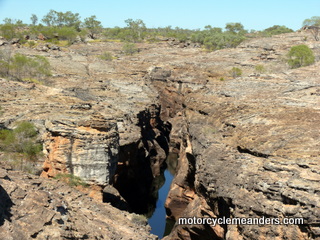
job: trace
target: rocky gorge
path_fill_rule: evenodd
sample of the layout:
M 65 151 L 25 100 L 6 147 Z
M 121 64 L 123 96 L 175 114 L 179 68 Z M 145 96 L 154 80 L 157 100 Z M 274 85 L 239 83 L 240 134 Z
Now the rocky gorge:
M 1 185 L 1 239 L 157 239 L 137 215 L 114 208 L 121 202 L 125 210 L 139 212 L 141 208 L 148 208 L 148 200 L 154 177 L 160 174 L 163 163 L 171 151 L 179 154 L 178 165 L 165 205 L 168 218 L 177 221 L 180 217 L 245 218 L 303 218 L 305 224 L 281 225 L 180 225 L 176 222 L 171 233 L 165 239 L 320 239 L 320 158 L 320 121 L 319 106 L 320 86 L 319 61 L 308 67 L 289 69 L 284 59 L 291 46 L 306 43 L 320 60 L 320 43 L 311 40 L 307 31 L 301 31 L 267 38 L 249 39 L 236 48 L 209 52 L 190 46 L 173 46 L 165 42 L 138 44 L 140 52 L 128 57 L 121 52 L 121 42 L 96 42 L 80 43 L 56 50 L 11 46 L 11 51 L 22 53 L 28 56 L 40 55 L 48 58 L 52 67 L 53 76 L 47 79 L 44 85 L 0 79 L 0 103 L 3 113 L 0 120 L 1 128 L 12 128 L 15 122 L 26 120 L 33 122 L 41 134 L 44 150 L 44 162 L 38 162 L 42 169 L 41 178 L 15 171 L 4 164 L 0 173 Z M 91 186 L 88 196 L 51 178 L 60 173 L 70 173 L 81 178 Z M 105 61 L 98 58 L 100 53 L 110 51 L 116 60 Z M 235 77 L 229 74 L 232 67 L 242 68 L 242 76 Z M 256 65 L 263 65 L 266 71 L 262 73 L 256 70 Z M 32 216 L 41 216 L 34 224 L 30 224 Z

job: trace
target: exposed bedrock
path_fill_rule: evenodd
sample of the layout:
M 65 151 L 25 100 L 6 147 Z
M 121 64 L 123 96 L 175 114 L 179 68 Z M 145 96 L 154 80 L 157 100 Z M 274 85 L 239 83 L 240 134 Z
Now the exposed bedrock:
M 47 131 L 44 144 L 47 158 L 44 164 L 42 176 L 53 177 L 60 173 L 70 173 L 82 178 L 82 179 L 91 184 L 104 185 L 110 184 L 115 173 L 118 160 L 119 144 L 119 136 L 116 123 L 98 113 L 94 113 L 86 118 L 78 119 L 63 119 L 47 121 L 45 125 Z
M 150 228 L 147 226 L 145 221 L 135 214 L 131 214 L 119 210 L 105 203 L 95 201 L 83 193 L 69 186 L 61 181 L 51 179 L 47 179 L 17 171 L 11 171 L 0 168 L 0 239 L 4 240 L 57 239 L 72 239 L 76 240 L 85 239 L 134 239 L 138 240 L 143 239 L 157 239 L 156 236 L 149 234 Z

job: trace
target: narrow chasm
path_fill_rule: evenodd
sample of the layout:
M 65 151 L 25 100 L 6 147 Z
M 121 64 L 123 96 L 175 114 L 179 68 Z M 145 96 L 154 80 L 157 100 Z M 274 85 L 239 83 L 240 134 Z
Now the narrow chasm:
M 137 141 L 120 147 L 119 156 L 119 160 L 116 172 L 113 181 L 113 185 L 118 191 L 123 199 L 121 204 L 117 203 L 119 208 L 125 209 L 131 212 L 144 215 L 149 219 L 149 223 L 152 229 L 152 233 L 162 237 L 165 230 L 166 222 L 166 215 L 164 205 L 175 171 L 177 164 L 177 160 L 178 156 L 177 151 L 173 152 L 170 151 L 170 134 L 172 126 L 170 122 L 165 122 L 160 118 L 161 106 L 154 104 L 145 110 L 138 113 L 137 116 L 139 120 L 138 125 L 141 130 L 141 138 Z

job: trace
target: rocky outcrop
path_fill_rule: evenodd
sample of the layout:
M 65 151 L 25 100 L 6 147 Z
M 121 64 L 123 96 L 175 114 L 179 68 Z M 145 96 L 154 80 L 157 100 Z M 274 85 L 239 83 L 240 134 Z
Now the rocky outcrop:
M 54 180 L 45 179 L 15 171 L 7 171 L 1 168 L 0 173 L 0 238 L 4 240 L 13 240 L 17 239 L 21 240 L 38 239 L 127 239 L 156 239 L 156 237 L 148 233 L 149 230 L 144 219 L 136 215 L 126 213 L 112 207 L 108 204 L 99 203 L 93 200 L 84 194 L 68 186 L 64 183 Z
M 44 144 L 47 157 L 44 164 L 42 176 L 53 177 L 60 173 L 70 173 L 79 177 L 91 184 L 105 185 L 110 184 L 115 173 L 118 161 L 119 143 L 119 136 L 117 130 L 117 124 L 110 119 L 108 119 L 99 114 L 93 114 L 87 119 L 82 119 L 75 122 L 69 119 L 65 120 L 47 121 L 45 125 L 47 131 Z

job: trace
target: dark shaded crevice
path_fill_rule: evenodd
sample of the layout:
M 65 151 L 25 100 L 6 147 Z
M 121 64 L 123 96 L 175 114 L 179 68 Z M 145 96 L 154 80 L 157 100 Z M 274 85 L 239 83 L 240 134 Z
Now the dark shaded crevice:
M 150 215 L 155 208 L 157 199 L 157 192 L 163 184 L 164 180 L 163 172 L 166 167 L 166 163 L 165 161 L 169 153 L 169 145 L 171 128 L 171 124 L 168 122 L 163 122 L 160 117 L 161 107 L 158 105 L 153 104 L 145 110 L 138 113 L 137 116 L 139 120 L 138 125 L 141 130 L 141 138 L 137 141 L 124 146 L 120 146 L 118 166 L 113 181 L 113 185 L 128 204 L 129 210 L 136 213 Z
M 0 226 L 2 226 L 4 224 L 5 220 L 11 221 L 12 213 L 11 215 L 10 210 L 13 205 L 13 203 L 10 197 L 4 188 L 0 185 Z
M 306 233 L 308 235 L 308 239 L 316 239 L 317 236 L 310 230 L 310 226 L 306 225 L 298 225 L 299 228 L 302 233 Z M 320 222 L 318 223 L 319 225 L 320 223 Z M 312 227 L 312 224 L 311 225 Z
M 188 186 L 189 188 L 194 190 L 195 188 L 195 177 L 196 165 L 195 167 L 196 160 L 194 156 L 195 155 L 189 154 L 191 153 L 186 153 L 186 155 L 189 165 L 189 171 L 187 177 Z
M 218 213 L 220 213 L 216 216 L 219 218 L 224 218 L 222 217 L 229 218 L 230 218 L 231 214 L 230 212 L 231 200 L 229 199 L 225 199 L 221 197 L 220 196 L 217 200 L 218 209 Z M 220 225 L 224 230 L 225 238 L 228 229 L 226 228 L 228 227 L 225 223 L 224 225 Z
M 206 115 L 204 116 L 210 115 L 208 113 L 202 110 L 197 111 L 202 115 Z
M 284 204 L 291 205 L 298 205 L 299 202 L 286 196 L 282 195 L 281 194 L 282 201 Z M 304 205 L 303 203 L 302 205 Z
M 271 156 L 273 156 L 268 154 L 267 154 L 254 151 L 251 150 L 246 148 L 243 148 L 239 146 L 237 146 L 237 150 L 241 153 L 246 153 L 252 155 L 256 157 L 269 158 Z

